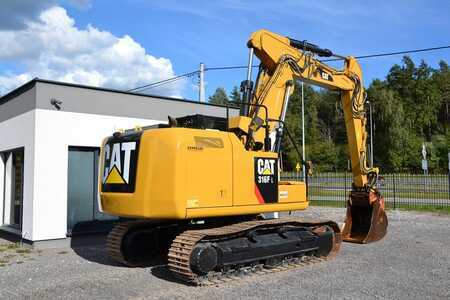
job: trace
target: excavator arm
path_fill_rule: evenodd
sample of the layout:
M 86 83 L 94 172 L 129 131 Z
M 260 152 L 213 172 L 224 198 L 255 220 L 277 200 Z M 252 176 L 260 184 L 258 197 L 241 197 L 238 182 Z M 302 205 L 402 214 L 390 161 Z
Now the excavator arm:
M 346 57 L 344 70 L 337 70 L 325 64 L 314 58 L 314 52 L 304 50 L 303 45 L 309 49 L 319 51 L 323 55 L 332 55 L 331 51 L 327 49 L 321 49 L 316 46 L 280 36 L 265 30 L 261 30 L 254 33 L 249 40 L 248 45 L 260 60 L 261 64 L 258 81 L 252 98 L 251 103 L 267 106 L 269 119 L 278 119 L 284 121 L 288 100 L 293 91 L 293 81 L 298 80 L 332 90 L 340 91 L 341 95 L 353 174 L 353 181 L 356 187 L 364 187 L 368 184 L 367 174 L 372 173 L 378 173 L 378 169 L 369 169 L 366 164 L 366 141 L 364 99 L 364 89 L 362 83 L 362 73 L 358 62 L 352 57 Z M 263 112 L 256 105 L 249 108 L 248 117 L 253 119 L 258 118 L 263 119 Z M 271 132 L 277 124 L 271 123 Z
M 387 220 L 384 210 L 384 201 L 377 189 L 378 168 L 368 167 L 366 157 L 366 119 L 364 106 L 365 98 L 361 68 L 356 59 L 350 56 L 344 57 L 333 54 L 330 50 L 320 48 L 313 44 L 288 38 L 265 30 L 261 30 L 252 34 L 247 44 L 250 50 L 249 66 L 247 79 L 242 85 L 244 102 L 241 111 L 241 118 L 246 119 L 249 125 L 245 135 L 246 148 L 254 150 L 257 145 L 267 144 L 267 133 L 272 137 L 271 151 L 278 152 L 280 147 L 284 121 L 288 105 L 289 97 L 293 93 L 295 79 L 310 84 L 340 92 L 346 128 L 349 152 L 351 160 L 353 179 L 353 188 L 347 204 L 347 215 L 343 233 L 344 240 L 364 243 L 381 239 L 386 234 Z M 344 59 L 344 68 L 339 70 L 327 65 L 316 58 L 316 56 L 337 56 Z M 259 57 L 260 65 L 255 88 L 251 81 L 252 55 Z M 262 134 L 264 127 L 266 135 Z

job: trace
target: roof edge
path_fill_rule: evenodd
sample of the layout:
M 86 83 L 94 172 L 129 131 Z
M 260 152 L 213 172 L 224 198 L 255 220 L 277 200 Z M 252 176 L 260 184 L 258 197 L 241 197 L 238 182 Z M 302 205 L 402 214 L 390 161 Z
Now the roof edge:
M 72 87 L 79 88 L 101 91 L 110 92 L 143 97 L 165 99 L 171 101 L 181 102 L 211 106 L 222 107 L 227 107 L 226 105 L 222 105 L 205 102 L 199 102 L 191 99 L 179 98 L 164 96 L 131 92 L 116 89 L 100 87 L 71 83 L 50 80 L 37 78 L 35 78 L 20 86 L 1 97 L 0 98 L 0 105 L 5 103 L 27 91 L 34 87 L 36 83 L 42 83 L 55 85 Z M 228 106 L 232 109 L 237 107 Z
M 0 97 L 0 105 L 1 105 L 20 95 L 33 88 L 38 80 L 36 77 L 28 82 L 20 86 L 6 94 Z

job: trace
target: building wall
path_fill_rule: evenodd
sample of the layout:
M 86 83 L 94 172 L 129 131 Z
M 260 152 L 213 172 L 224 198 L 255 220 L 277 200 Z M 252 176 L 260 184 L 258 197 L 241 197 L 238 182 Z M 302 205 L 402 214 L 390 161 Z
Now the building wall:
M 5 121 L 30 111 L 34 109 L 36 105 L 36 89 L 37 88 L 33 87 L 22 93 L 10 99 L 0 99 L 0 124 Z
M 6 151 L 18 148 L 24 147 L 24 174 L 23 207 L 22 238 L 32 239 L 33 235 L 33 194 L 35 190 L 34 180 L 35 178 L 35 171 L 34 164 L 35 160 L 34 135 L 36 117 L 35 112 L 36 111 L 32 110 L 11 118 L 0 123 L 0 152 Z
M 4 175 L 5 168 L 5 164 L 1 157 L 0 158 L 0 224 L 2 224 L 4 223 L 3 219 L 3 215 L 4 205 L 3 206 L 4 200 L 4 192 L 5 174 Z
M 132 128 L 136 125 L 152 125 L 161 121 L 153 120 L 100 115 L 36 109 L 36 133 L 35 155 L 37 159 L 34 166 L 35 176 L 34 205 L 34 230 L 32 240 L 43 240 L 65 238 L 67 231 L 67 201 L 68 191 L 67 187 L 68 161 L 68 146 L 77 146 L 100 147 L 102 140 L 120 128 Z

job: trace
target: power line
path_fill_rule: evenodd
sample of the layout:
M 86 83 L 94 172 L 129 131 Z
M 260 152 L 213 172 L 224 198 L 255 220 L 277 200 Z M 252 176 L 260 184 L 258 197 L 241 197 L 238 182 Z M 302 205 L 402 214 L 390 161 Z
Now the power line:
M 439 50 L 445 49 L 449 49 L 450 45 L 446 46 L 444 46 L 427 48 L 410 50 L 401 51 L 395 52 L 391 52 L 375 54 L 365 55 L 355 56 L 355 58 L 360 59 L 372 58 L 377 57 L 390 56 L 404 54 L 423 52 Z M 249 66 L 222 66 L 220 67 L 208 67 L 204 69 L 207 70 L 219 70 L 240 69 L 244 69 L 248 67 Z M 321 60 L 322 62 L 335 61 L 343 60 L 343 58 L 335 58 L 333 59 L 329 59 Z M 258 68 L 260 66 L 256 65 L 251 66 L 254 68 Z
M 225 66 L 221 67 L 207 67 L 206 66 L 205 71 L 223 70 L 240 69 L 246 68 L 249 66 Z M 253 68 L 259 67 L 258 65 L 254 65 Z
M 409 50 L 394 52 L 390 52 L 377 54 L 363 55 L 359 56 L 355 56 L 355 58 L 360 59 L 371 58 L 389 56 L 414 53 L 432 51 L 446 49 L 450 48 L 450 45 L 446 46 L 444 46 L 427 48 L 419 49 Z M 342 58 L 337 58 L 335 59 L 331 59 L 321 60 L 324 61 L 335 61 L 342 60 Z
M 183 74 L 170 78 L 156 82 L 148 84 L 131 89 L 127 90 L 127 92 L 138 91 L 136 90 L 141 90 L 141 91 L 156 87 L 161 85 L 171 83 L 185 77 L 189 77 L 199 72 L 200 71 L 195 71 L 191 72 Z
M 443 46 L 426 48 L 392 52 L 355 56 L 355 58 L 360 59 L 372 58 L 405 54 L 433 51 L 446 49 L 450 49 L 450 45 L 446 46 Z M 185 77 L 189 77 L 199 73 L 199 71 L 198 70 L 183 74 L 170 78 L 149 84 L 140 86 L 126 91 L 130 92 L 139 90 L 142 91 L 166 84 L 168 84 L 181 79 Z M 228 70 L 239 69 L 245 69 L 249 67 L 243 65 L 241 66 L 228 66 L 210 67 L 206 67 L 204 71 Z M 336 61 L 344 60 L 343 58 L 335 58 L 331 59 L 320 60 L 323 62 Z M 258 68 L 260 65 L 253 65 L 252 68 Z

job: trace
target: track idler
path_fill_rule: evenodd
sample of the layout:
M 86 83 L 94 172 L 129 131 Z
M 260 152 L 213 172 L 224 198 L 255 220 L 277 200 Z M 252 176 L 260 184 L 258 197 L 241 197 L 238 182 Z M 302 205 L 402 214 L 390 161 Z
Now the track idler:
M 382 239 L 387 233 L 388 220 L 385 211 L 385 205 L 384 198 L 376 191 L 352 191 L 347 202 L 347 207 L 345 223 L 342 229 L 342 239 L 347 242 L 361 243 L 363 244 L 377 241 Z

